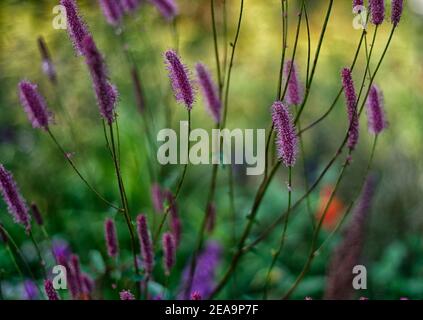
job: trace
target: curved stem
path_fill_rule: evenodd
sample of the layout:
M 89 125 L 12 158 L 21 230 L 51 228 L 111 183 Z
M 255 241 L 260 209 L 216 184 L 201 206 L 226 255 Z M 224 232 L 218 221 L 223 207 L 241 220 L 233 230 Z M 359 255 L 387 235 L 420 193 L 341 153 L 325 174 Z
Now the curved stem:
M 101 200 L 109 206 L 119 211 L 122 211 L 122 209 L 114 205 L 107 200 L 93 187 L 91 185 L 83 176 L 77 168 L 70 156 L 66 153 L 53 134 L 49 128 L 46 130 L 49 135 L 57 147 L 61 152 L 65 158 L 79 177 L 92 192 Z

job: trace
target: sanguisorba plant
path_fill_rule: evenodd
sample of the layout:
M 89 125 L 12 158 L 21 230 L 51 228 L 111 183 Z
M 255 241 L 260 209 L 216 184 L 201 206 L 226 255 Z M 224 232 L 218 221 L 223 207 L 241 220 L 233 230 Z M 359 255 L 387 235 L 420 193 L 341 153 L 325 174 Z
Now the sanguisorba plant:
M 302 116 L 307 110 L 321 51 L 333 12 L 334 0 L 329 0 L 314 54 L 312 58 L 310 23 L 308 19 L 308 0 L 298 0 L 300 12 L 295 32 L 288 31 L 291 1 L 281 0 L 282 45 L 276 99 L 272 106 L 266 152 L 266 170 L 255 196 L 242 233 L 232 244 L 235 250 L 228 261 L 223 260 L 225 269 L 220 272 L 224 249 L 222 245 L 207 238 L 216 227 L 217 210 L 215 194 L 218 166 L 213 165 L 213 172 L 203 218 L 192 253 L 182 274 L 175 278 L 177 259 L 183 221 L 178 212 L 179 196 L 188 171 L 186 163 L 175 185 L 164 188 L 164 181 L 153 181 L 151 186 L 154 214 L 160 216 L 158 224 L 151 223 L 148 214 L 139 214 L 134 221 L 129 208 L 128 194 L 122 174 L 122 163 L 117 145 L 118 133 L 117 117 L 119 98 L 117 87 L 111 81 L 105 59 L 80 14 L 76 0 L 60 0 L 66 10 L 67 30 L 77 57 L 82 57 L 88 70 L 100 115 L 107 147 L 113 162 L 120 203 L 108 200 L 82 175 L 72 157 L 67 153 L 51 130 L 53 117 L 37 85 L 25 79 L 18 84 L 19 98 L 32 126 L 46 132 L 80 179 L 104 205 L 116 211 L 117 217 L 105 217 L 104 224 L 105 251 L 111 260 L 109 268 L 116 272 L 102 275 L 117 280 L 125 276 L 124 287 L 117 287 L 116 296 L 123 300 L 180 298 L 198 300 L 218 297 L 234 275 L 244 255 L 270 236 L 277 226 L 282 225 L 279 243 L 270 263 L 263 289 L 263 298 L 273 293 L 270 281 L 272 269 L 279 264 L 289 226 L 289 218 L 319 185 L 326 174 L 344 153 L 345 158 L 323 212 L 314 226 L 309 252 L 305 256 L 304 266 L 281 298 L 289 298 L 307 274 L 317 253 L 329 238 L 319 244 L 321 227 L 331 203 L 343 181 L 345 170 L 352 165 L 352 158 L 359 140 L 359 121 L 365 106 L 369 132 L 374 135 L 374 141 L 362 184 L 362 196 L 346 231 L 342 242 L 334 254 L 329 269 L 326 298 L 351 298 L 350 278 L 345 276 L 359 260 L 364 243 L 366 220 L 370 212 L 370 204 L 376 183 L 369 175 L 375 153 L 377 138 L 387 125 L 382 92 L 375 83 L 376 76 L 382 64 L 402 15 L 403 0 L 391 0 L 391 32 L 380 57 L 375 59 L 373 48 L 376 42 L 377 30 L 385 24 L 385 0 L 369 0 L 371 26 L 365 26 L 351 66 L 342 69 L 339 93 L 327 111 L 309 125 L 301 127 Z M 233 41 L 228 40 L 226 0 L 220 8 L 211 0 L 210 7 L 217 74 L 216 84 L 208 67 L 202 63 L 195 64 L 196 82 L 187 66 L 182 62 L 177 33 L 177 15 L 182 13 L 174 0 L 150 0 L 152 4 L 172 28 L 176 47 L 165 51 L 163 56 L 176 102 L 186 107 L 190 131 L 197 84 L 201 90 L 206 108 L 217 128 L 224 128 L 230 109 L 230 87 L 238 39 L 241 35 L 244 7 L 244 1 L 240 0 L 240 8 Z M 94 299 L 102 297 L 102 285 L 82 270 L 79 256 L 72 252 L 68 244 L 52 241 L 51 248 L 55 262 L 67 268 L 68 295 L 56 290 L 49 276 L 49 268 L 32 232 L 30 211 L 11 173 L 0 164 L 0 188 L 13 220 L 24 228 L 37 251 L 42 274 L 32 274 L 30 268 L 22 269 L 16 260 L 21 259 L 27 265 L 24 254 L 0 222 L 0 240 L 9 250 L 11 258 L 26 285 L 27 297 L 36 297 L 43 286 L 46 299 L 55 300 L 66 297 L 74 299 Z M 302 141 L 303 135 L 326 120 L 343 92 L 345 96 L 346 112 L 346 132 L 333 156 L 314 181 L 297 200 L 293 201 L 292 174 L 297 158 L 305 156 Z M 250 238 L 263 199 L 281 164 L 286 168 L 288 179 L 288 205 L 276 219 L 259 232 L 256 239 Z M 139 0 L 99 1 L 99 5 L 108 23 L 116 30 L 123 29 L 125 13 L 133 17 L 148 4 Z M 131 240 L 133 273 L 120 273 L 128 268 L 123 258 L 127 248 L 120 246 L 115 221 L 120 215 L 124 218 Z M 142 116 L 146 116 L 145 110 L 154 107 L 147 104 L 142 91 L 138 64 L 132 55 L 126 55 L 134 85 L 134 91 Z M 47 44 L 42 37 L 38 41 L 43 63 L 43 71 L 54 86 L 59 80 Z M 296 55 L 301 26 L 307 28 L 308 51 L 307 64 L 298 69 Z M 45 229 L 40 207 L 32 203 L 31 210 L 35 221 L 42 230 L 47 242 L 52 240 Z M 365 55 L 365 69 L 360 81 L 355 85 L 353 78 L 360 76 L 354 67 L 361 50 Z M 224 32 L 220 38 L 215 17 L 217 8 L 222 9 Z M 230 202 L 234 211 L 233 200 L 234 180 L 229 169 Z M 362 50 L 363 40 L 367 47 L 367 34 L 374 30 L 370 51 Z M 159 281 L 162 272 L 162 292 L 152 291 L 150 284 Z M 288 34 L 295 34 L 293 46 L 288 45 Z M 356 201 L 354 197 L 343 215 L 347 215 Z M 180 284 L 170 286 L 168 282 L 179 278 Z M 354 1 L 352 6 L 365 5 L 362 1 Z M 123 52 L 129 53 L 124 45 Z M 161 258 L 162 264 L 155 263 Z

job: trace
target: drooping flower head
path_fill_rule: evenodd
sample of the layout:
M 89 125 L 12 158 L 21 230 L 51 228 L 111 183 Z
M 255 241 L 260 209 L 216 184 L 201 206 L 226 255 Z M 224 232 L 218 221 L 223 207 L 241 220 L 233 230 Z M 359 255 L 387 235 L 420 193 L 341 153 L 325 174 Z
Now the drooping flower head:
M 134 295 L 129 291 L 131 290 L 124 290 L 119 293 L 120 299 L 121 300 L 135 300 L 135 299 Z
M 163 263 L 166 276 L 167 275 L 169 275 L 175 263 L 175 258 L 176 254 L 175 249 L 175 242 L 174 238 L 172 234 L 167 232 L 168 233 L 164 233 L 162 241 L 163 251 Z
M 37 41 L 42 60 L 42 70 L 52 83 L 55 84 L 57 81 L 57 76 L 55 68 L 53 63 L 46 43 L 43 37 L 38 37 Z
M 70 38 L 73 43 L 75 50 L 78 55 L 83 55 L 82 42 L 87 35 L 89 35 L 88 29 L 86 25 L 79 14 L 77 5 L 75 0 L 61 0 L 61 4 L 65 7 L 66 11 L 67 25 L 67 30 Z
M 380 90 L 376 85 L 372 85 L 369 94 L 367 102 L 367 109 L 368 125 L 369 131 L 374 134 L 378 134 L 382 132 L 387 126 L 386 120 L 385 119 L 385 115 L 383 103 L 383 94 Z
M 286 101 L 288 105 L 300 105 L 303 100 L 303 90 L 299 80 L 297 68 L 296 63 L 290 60 L 285 62 L 284 69 L 284 74 L 285 78 L 288 83 Z
M 392 0 L 391 7 L 391 20 L 392 24 L 396 27 L 399 24 L 403 10 L 403 0 Z
M 109 82 L 107 69 L 102 55 L 98 50 L 92 36 L 86 36 L 82 42 L 82 49 L 91 75 L 93 86 L 96 96 L 98 106 L 101 114 L 108 124 L 111 124 L 115 118 L 115 110 L 118 94 L 116 88 Z
M 177 14 L 178 14 L 178 9 L 175 0 L 150 0 L 150 1 L 160 12 L 165 19 L 169 21 L 174 19 Z
M 118 255 L 119 251 L 119 247 L 116 233 L 116 229 L 114 221 L 110 218 L 107 218 L 105 222 L 105 237 L 108 255 L 111 257 L 115 257 Z
M 121 21 L 123 14 L 123 9 L 119 0 L 99 0 L 99 3 L 103 13 L 106 18 L 106 20 L 110 25 L 115 26 L 119 25 Z
M 146 215 L 140 214 L 137 218 L 137 231 L 139 239 L 144 268 L 147 274 L 150 276 L 153 270 L 154 259 L 153 248 L 151 239 L 147 223 Z
M 278 149 L 279 160 L 280 158 L 288 168 L 294 166 L 296 160 L 297 146 L 297 138 L 290 114 L 286 106 L 280 101 L 275 101 L 272 107 L 272 116 L 273 122 L 277 137 L 276 138 L 276 142 Z
M 353 81 L 351 72 L 349 68 L 344 68 L 341 73 L 344 92 L 346 100 L 347 110 L 349 122 L 348 142 L 348 146 L 352 151 L 358 142 L 359 134 L 359 126 L 357 110 L 357 99 Z
M 59 300 L 59 297 L 55 289 L 54 289 L 52 281 L 48 279 L 49 280 L 45 280 L 44 283 L 45 292 L 47 296 L 48 300 Z
M 121 5 L 123 9 L 126 13 L 132 13 L 136 10 L 137 10 L 141 3 L 140 0 L 120 0 Z
M 38 207 L 35 203 L 31 203 L 30 207 L 31 209 L 32 215 L 36 223 L 40 226 L 44 225 L 43 224 L 43 219 L 40 211 Z
M 369 0 L 369 5 L 371 16 L 371 20 L 374 25 L 378 25 L 382 24 L 385 16 L 385 5 L 384 0 Z
M 27 115 L 29 120 L 34 128 L 42 128 L 47 130 L 49 123 L 52 118 L 51 113 L 48 111 L 46 103 L 44 99 L 38 91 L 37 85 L 25 80 L 20 82 L 18 86 L 20 99 L 22 105 Z
M 24 227 L 28 233 L 31 227 L 30 222 L 31 219 L 28 210 L 26 203 L 19 190 L 16 183 L 13 178 L 12 174 L 6 170 L 2 164 L 0 164 L 0 189 L 2 193 L 4 200 L 7 204 L 9 213 L 11 214 L 15 222 L 24 226 Z
M 165 54 L 165 62 L 169 71 L 169 75 L 176 100 L 180 103 L 184 104 L 188 110 L 191 110 L 194 102 L 194 91 L 188 68 L 182 63 L 180 58 L 174 50 L 168 50 Z
M 366 223 L 369 216 L 375 188 L 375 182 L 374 178 L 370 176 L 366 181 L 362 193 L 360 201 L 356 207 L 351 221 L 344 233 L 342 241 L 335 251 L 329 266 L 325 296 L 325 299 L 338 299 L 342 300 L 351 299 L 355 290 L 351 284 L 354 276 L 352 272 L 353 268 L 360 263 L 361 254 L 365 241 L 365 233 Z
M 212 79 L 211 75 L 207 68 L 204 64 L 199 63 L 195 66 L 197 74 L 198 82 L 201 88 L 203 95 L 204 100 L 208 111 L 213 118 L 216 123 L 219 123 L 221 118 L 221 100 L 220 100 L 217 87 Z
M 199 255 L 197 261 L 197 265 L 192 280 L 191 293 L 195 293 L 203 299 L 207 299 L 215 288 L 215 280 L 216 270 L 220 262 L 222 248 L 217 242 L 209 241 L 206 244 L 203 250 Z M 188 263 L 183 272 L 182 283 L 179 298 L 184 299 L 189 297 L 184 297 L 190 277 L 191 263 Z
M 36 300 L 38 297 L 38 290 L 36 284 L 31 280 L 25 280 L 23 284 L 24 290 L 24 298 L 27 300 Z

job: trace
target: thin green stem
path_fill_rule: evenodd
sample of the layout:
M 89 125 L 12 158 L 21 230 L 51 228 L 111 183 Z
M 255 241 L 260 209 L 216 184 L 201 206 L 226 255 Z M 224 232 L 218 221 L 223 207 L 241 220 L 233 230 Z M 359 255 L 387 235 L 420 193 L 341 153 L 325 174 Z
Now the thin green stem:
M 223 81 L 221 73 L 221 67 L 220 63 L 219 50 L 217 36 L 217 31 L 215 17 L 215 7 L 214 0 L 210 0 L 211 12 L 212 24 L 213 34 L 214 48 L 216 63 L 218 81 L 219 93 L 221 99 L 221 95 L 223 86 Z
M 32 231 L 29 231 L 29 236 L 33 244 L 37 254 L 41 268 L 43 272 L 44 277 L 47 278 L 47 273 L 46 264 L 42 256 L 41 251 L 37 242 L 35 239 L 33 234 Z

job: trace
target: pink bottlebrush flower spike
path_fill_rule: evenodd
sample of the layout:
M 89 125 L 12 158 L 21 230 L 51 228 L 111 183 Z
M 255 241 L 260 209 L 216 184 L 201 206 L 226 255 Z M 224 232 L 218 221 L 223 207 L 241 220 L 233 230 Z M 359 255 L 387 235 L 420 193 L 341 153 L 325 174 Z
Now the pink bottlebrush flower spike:
M 220 123 L 221 115 L 221 100 L 220 100 L 217 87 L 213 81 L 210 73 L 207 68 L 204 64 L 198 63 L 196 66 L 196 70 L 197 74 L 198 82 L 202 90 L 203 96 L 206 103 L 207 109 L 210 114 L 214 119 L 216 123 Z
M 385 121 L 385 116 L 383 104 L 383 95 L 379 88 L 375 85 L 373 85 L 370 90 L 367 102 L 367 109 L 368 125 L 369 131 L 374 134 L 378 134 L 382 132 L 387 126 L 386 119 Z
M 144 267 L 147 275 L 151 275 L 153 269 L 154 259 L 153 248 L 151 239 L 147 223 L 146 215 L 140 214 L 137 218 L 137 230 L 140 243 L 141 253 L 143 260 Z
M 284 68 L 284 74 L 285 78 L 288 83 L 286 101 L 288 105 L 299 105 L 302 103 L 303 99 L 302 87 L 299 81 L 296 63 L 290 60 L 286 62 Z
M 8 210 L 14 219 L 15 222 L 24 226 L 27 232 L 29 232 L 31 228 L 30 222 L 31 220 L 26 203 L 19 190 L 16 183 L 13 178 L 12 174 L 6 170 L 2 164 L 0 164 L 0 189 L 2 193 L 4 200 L 8 206 Z
M 107 218 L 105 222 L 105 237 L 108 255 L 111 257 L 115 257 L 118 255 L 119 251 L 119 247 L 116 233 L 116 229 L 114 221 L 110 218 Z
M 61 4 L 65 7 L 66 11 L 67 23 L 67 30 L 70 38 L 73 43 L 75 50 L 78 55 L 82 55 L 83 53 L 82 42 L 89 33 L 86 25 L 79 14 L 77 5 L 75 0 L 61 0 Z
M 391 7 L 391 20 L 392 24 L 396 27 L 399 24 L 403 10 L 403 0 L 392 0 Z
M 21 103 L 24 109 L 27 114 L 29 120 L 34 128 L 42 128 L 47 130 L 50 122 L 52 118 L 51 113 L 48 111 L 46 103 L 43 97 L 39 93 L 36 85 L 28 81 L 21 81 L 18 86 L 19 90 L 19 94 Z
M 188 68 L 182 63 L 180 58 L 174 50 L 168 50 L 165 54 L 165 62 L 169 71 L 169 75 L 176 100 L 180 103 L 184 104 L 188 110 L 191 110 L 194 102 L 194 91 Z
M 369 5 L 371 16 L 371 20 L 373 24 L 377 26 L 383 23 L 385 16 L 385 5 L 384 0 L 369 0 Z
M 56 291 L 53 286 L 53 284 L 51 280 L 45 280 L 44 283 L 45 292 L 47 296 L 48 300 L 59 300 L 59 297 Z
M 119 0 L 99 0 L 99 3 L 103 13 L 106 18 L 106 20 L 110 25 L 115 26 L 119 25 L 121 21 L 123 14 L 123 9 L 120 4 Z
M 150 1 L 160 12 L 165 19 L 169 21 L 174 19 L 178 12 L 178 9 L 176 4 L 174 0 L 150 0 Z
M 166 198 L 168 202 L 170 215 L 170 228 L 174 238 L 176 246 L 179 246 L 181 239 L 182 227 L 181 222 L 178 211 L 178 207 L 175 199 L 173 195 L 170 191 L 166 191 Z
M 163 208 L 164 197 L 164 193 L 161 189 L 160 185 L 158 183 L 154 183 L 151 188 L 151 197 L 154 209 L 156 213 L 163 213 L 164 207 Z
M 83 53 L 86 59 L 86 63 L 89 69 L 91 75 L 93 86 L 96 96 L 99 109 L 101 114 L 108 124 L 111 124 L 115 119 L 115 110 L 118 94 L 116 88 L 109 82 L 107 69 L 102 55 L 98 50 L 92 36 L 86 36 L 82 42 Z
M 297 146 L 297 137 L 295 132 L 295 128 L 292 122 L 291 116 L 286 106 L 280 101 L 276 101 L 272 107 L 272 115 L 274 127 L 276 131 L 277 137 L 276 143 L 277 143 L 279 157 L 284 163 L 288 168 L 294 166 L 296 160 Z
M 164 233 L 162 242 L 163 248 L 163 262 L 165 273 L 166 275 L 170 275 L 170 273 L 175 263 L 175 255 L 176 257 L 175 249 L 175 241 L 173 235 L 170 233 Z
M 137 10 L 141 3 L 140 0 L 120 0 L 121 5 L 123 9 L 126 13 L 132 13 Z
M 124 290 L 119 293 L 120 299 L 121 300 L 135 300 L 135 298 L 133 294 L 128 290 Z
M 352 151 L 358 143 L 359 133 L 359 126 L 357 110 L 357 99 L 351 72 L 349 68 L 344 68 L 341 74 L 345 97 L 346 98 L 347 110 L 349 121 L 349 133 L 348 146 Z

